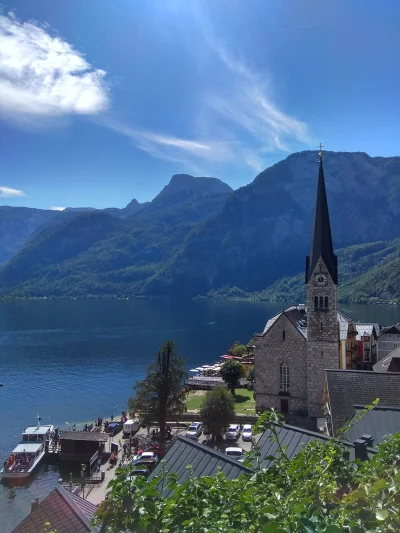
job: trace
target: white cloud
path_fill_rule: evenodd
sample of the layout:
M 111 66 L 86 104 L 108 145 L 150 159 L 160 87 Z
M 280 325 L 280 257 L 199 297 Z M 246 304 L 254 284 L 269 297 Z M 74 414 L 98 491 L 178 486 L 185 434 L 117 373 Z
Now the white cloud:
M 66 209 L 66 207 L 65 207 L 54 206 L 50 208 L 51 210 L 58 211 L 62 211 Z
M 157 158 L 183 164 L 191 168 L 196 168 L 196 163 L 192 160 L 201 161 L 213 161 L 222 162 L 233 158 L 234 155 L 231 146 L 227 142 L 211 140 L 197 140 L 185 139 L 158 133 L 131 128 L 112 119 L 107 119 L 103 124 L 123 135 L 129 137 L 140 150 L 144 151 Z
M 11 188 L 3 186 L 0 186 L 0 196 L 3 197 L 7 197 L 16 196 L 18 197 L 25 196 L 25 193 L 21 190 Z
M 274 103 L 270 95 L 271 87 L 263 77 L 249 68 L 245 63 L 232 55 L 224 48 L 208 41 L 232 76 L 232 83 L 234 90 L 230 92 L 230 96 L 222 93 L 211 93 L 206 96 L 206 103 L 215 111 L 225 119 L 239 126 L 248 132 L 259 144 L 260 151 L 270 152 L 275 150 L 290 152 L 290 141 L 297 141 L 309 145 L 311 141 L 307 124 L 284 112 Z
M 0 15 L 0 113 L 11 120 L 20 121 L 71 114 L 94 114 L 108 108 L 108 92 L 104 79 L 106 73 L 102 70 L 93 68 L 77 50 L 60 37 L 51 35 L 47 25 L 41 25 L 35 21 L 21 22 L 12 14 Z

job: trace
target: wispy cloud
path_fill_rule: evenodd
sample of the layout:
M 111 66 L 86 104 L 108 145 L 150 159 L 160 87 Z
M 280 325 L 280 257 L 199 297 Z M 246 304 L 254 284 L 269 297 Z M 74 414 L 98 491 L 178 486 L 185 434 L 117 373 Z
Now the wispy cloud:
M 15 196 L 20 197 L 25 196 L 25 193 L 21 190 L 10 188 L 11 187 L 0 186 L 0 197 L 11 197 Z
M 186 139 L 176 137 L 164 134 L 141 130 L 132 128 L 112 119 L 109 118 L 100 122 L 117 132 L 130 138 L 139 149 L 148 153 L 155 157 L 165 160 L 182 163 L 193 168 L 198 165 L 192 160 L 201 161 L 213 161 L 222 162 L 231 159 L 233 155 L 232 147 L 227 142 L 214 140 Z
M 42 25 L 35 21 L 21 22 L 11 13 L 7 15 L 0 15 L 0 114 L 14 121 L 39 119 L 70 114 L 91 115 L 107 109 L 109 103 L 107 87 L 104 80 L 105 74 L 103 70 L 93 68 L 80 53 L 59 36 L 52 36 L 47 25 Z
M 207 104 L 223 117 L 247 131 L 258 142 L 260 151 L 290 151 L 290 141 L 294 140 L 306 144 L 311 143 L 309 131 L 307 124 L 286 113 L 279 108 L 270 95 L 272 91 L 270 85 L 261 74 L 251 69 L 242 61 L 231 54 L 226 48 L 216 45 L 211 40 L 211 45 L 215 50 L 224 66 L 229 70 L 233 78 L 234 89 L 229 99 L 223 94 L 209 93 L 206 97 Z
M 54 206 L 50 208 L 51 210 L 58 211 L 63 211 L 67 208 L 65 207 Z

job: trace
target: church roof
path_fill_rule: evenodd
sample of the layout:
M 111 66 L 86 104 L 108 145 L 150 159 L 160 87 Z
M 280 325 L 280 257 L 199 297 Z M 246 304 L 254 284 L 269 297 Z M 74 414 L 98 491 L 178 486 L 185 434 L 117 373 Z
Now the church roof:
M 307 284 L 321 256 L 330 274 L 334 283 L 337 284 L 338 280 L 337 269 L 337 257 L 334 253 L 333 248 L 331 231 L 329 213 L 326 192 L 323 165 L 322 160 L 322 156 L 320 153 L 319 167 L 319 171 L 316 202 L 315 206 L 313 230 L 311 244 L 310 254 L 307 258 L 306 263 L 306 282 Z
M 307 311 L 305 306 L 300 304 L 296 306 L 290 306 L 268 320 L 264 329 L 263 334 L 264 336 L 267 332 L 283 314 L 289 319 L 306 340 L 307 336 Z M 347 339 L 349 324 L 355 321 L 352 318 L 342 312 L 343 311 L 337 310 L 337 316 L 339 327 L 340 340 L 344 341 Z
M 375 372 L 400 372 L 400 348 L 398 348 L 389 353 L 389 354 L 379 361 L 372 367 Z

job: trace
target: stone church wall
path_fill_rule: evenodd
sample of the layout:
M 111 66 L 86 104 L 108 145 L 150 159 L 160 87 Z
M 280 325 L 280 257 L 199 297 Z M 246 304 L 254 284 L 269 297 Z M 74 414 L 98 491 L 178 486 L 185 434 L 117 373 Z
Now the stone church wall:
M 265 334 L 255 338 L 255 377 L 256 409 L 259 413 L 272 407 L 281 411 L 281 399 L 287 399 L 289 403 L 289 413 L 307 412 L 307 352 L 306 341 L 304 337 L 283 313 Z M 280 394 L 280 363 L 286 363 L 289 367 L 289 395 Z

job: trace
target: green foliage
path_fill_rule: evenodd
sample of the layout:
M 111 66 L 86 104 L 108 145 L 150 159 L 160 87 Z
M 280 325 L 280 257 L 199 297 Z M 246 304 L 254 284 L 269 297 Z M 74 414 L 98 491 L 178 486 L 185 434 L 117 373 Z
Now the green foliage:
M 251 382 L 252 384 L 254 381 L 254 366 L 252 366 L 252 367 L 248 369 L 247 374 L 247 380 Z
M 222 378 L 227 384 L 233 396 L 235 393 L 235 389 L 237 386 L 240 378 L 244 377 L 244 370 L 243 366 L 240 362 L 232 360 L 228 360 L 220 367 L 220 374 Z
M 232 396 L 224 387 L 216 387 L 205 394 L 200 410 L 200 415 L 203 423 L 211 432 L 213 438 L 219 437 L 228 427 L 234 418 L 235 414 L 234 409 L 234 401 Z
M 129 411 L 134 413 L 139 419 L 142 426 L 149 427 L 152 423 L 157 422 L 160 429 L 160 441 L 164 442 L 165 436 L 167 417 L 174 417 L 185 412 L 187 392 L 185 387 L 187 380 L 187 374 L 184 369 L 184 362 L 177 352 L 177 348 L 173 341 L 170 340 L 165 342 L 159 351 L 155 361 L 148 368 L 146 377 L 133 387 L 136 395 L 130 399 L 128 405 Z
M 248 354 L 248 350 L 247 346 L 242 344 L 238 341 L 235 341 L 231 346 L 228 351 L 229 354 L 238 357 L 242 357 Z
M 134 482 L 126 482 L 121 478 L 113 482 L 110 499 L 102 504 L 95 521 L 99 525 L 103 523 L 103 533 L 117 533 L 121 531 L 147 533 L 373 533 L 397 533 L 400 529 L 400 434 L 391 437 L 378 447 L 378 452 L 369 462 L 349 461 L 348 449 L 341 439 L 309 442 L 291 461 L 287 457 L 285 447 L 280 444 L 277 430 L 282 423 L 281 415 L 273 411 L 263 414 L 254 429 L 256 433 L 269 429 L 271 433 L 271 439 L 280 452 L 273 457 L 266 457 L 273 462 L 268 470 L 262 468 L 262 458 L 249 454 L 255 470 L 253 474 L 244 474 L 239 479 L 228 480 L 222 472 L 213 477 L 194 478 L 189 467 L 189 477 L 181 486 L 177 483 L 176 476 L 163 473 L 148 483 L 141 479 Z M 166 486 L 173 492 L 166 498 L 162 496 L 162 490 Z

